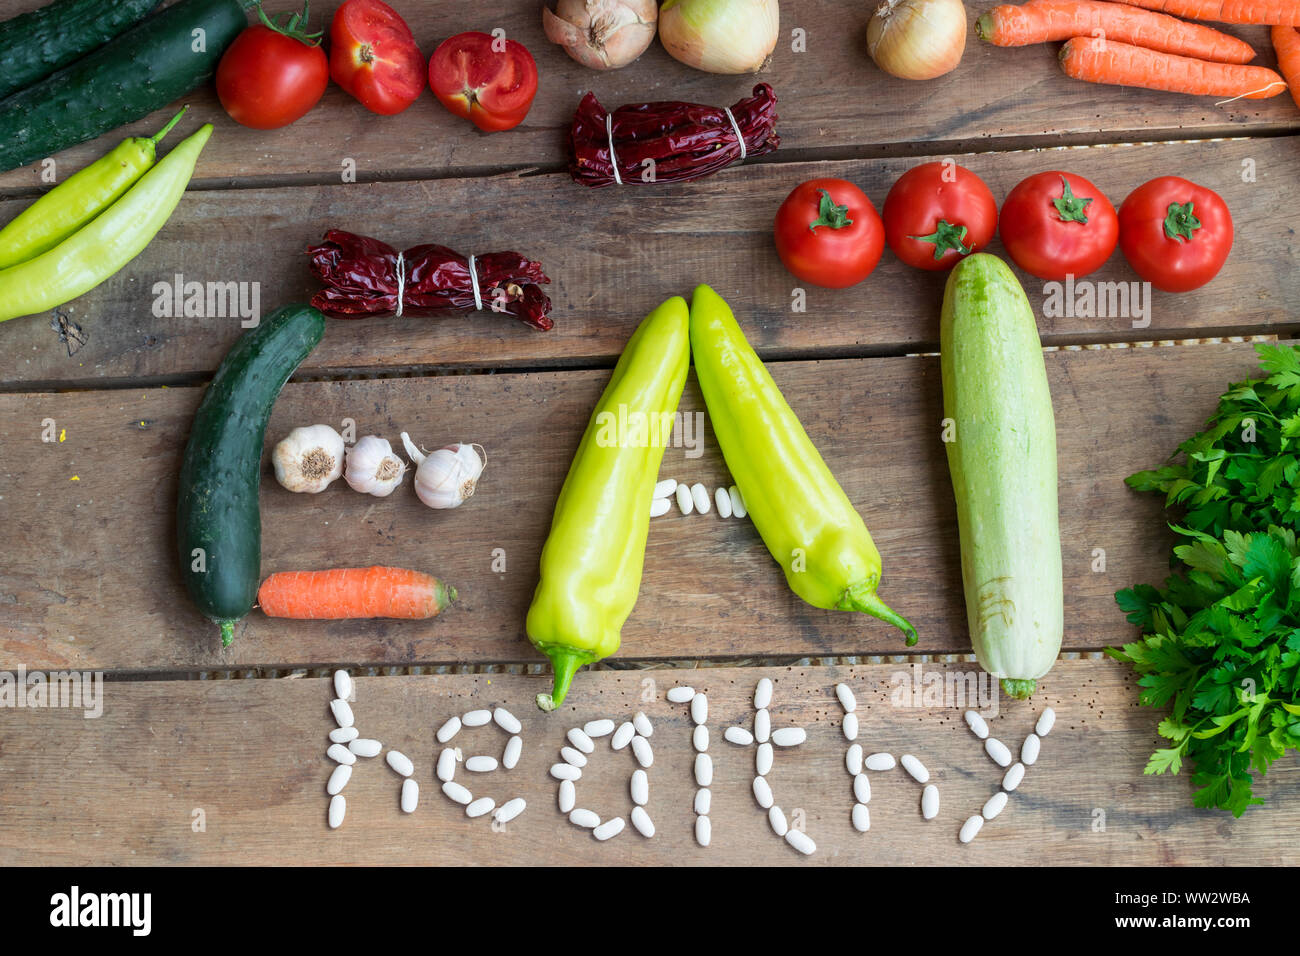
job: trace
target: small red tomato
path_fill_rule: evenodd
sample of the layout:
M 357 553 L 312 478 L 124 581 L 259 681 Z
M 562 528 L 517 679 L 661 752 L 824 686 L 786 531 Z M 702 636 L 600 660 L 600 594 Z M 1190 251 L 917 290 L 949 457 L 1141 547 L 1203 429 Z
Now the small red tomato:
M 779 208 L 775 218 L 775 244 L 782 262 L 791 273 L 801 280 L 814 285 L 831 288 L 844 288 L 860 282 L 870 274 L 879 262 L 884 249 L 884 226 L 867 196 L 856 185 L 841 179 L 814 179 L 796 186 Z
M 285 126 L 299 119 L 313 108 L 326 90 L 329 78 L 328 61 L 314 34 L 305 34 L 306 19 L 304 15 L 294 17 L 284 26 L 272 22 L 263 14 L 263 22 L 249 27 L 240 33 L 222 56 L 215 75 L 216 89 L 223 108 L 238 123 L 254 129 L 273 129 Z
M 949 161 L 920 164 L 907 171 L 897 180 L 887 196 L 883 210 L 886 240 L 899 259 L 911 266 L 932 271 L 949 269 L 965 256 L 982 249 L 991 241 L 997 226 L 997 203 L 987 185 L 974 173 Z
M 390 7 L 379 0 L 347 0 L 336 11 L 331 25 L 330 77 L 374 114 L 389 115 L 400 113 L 418 98 L 425 86 L 424 59 L 406 22 Z
M 1195 289 L 1209 282 L 1219 272 L 1227 258 L 1233 241 L 1233 224 L 1227 205 L 1215 192 L 1178 177 L 1167 176 L 1152 180 L 1138 187 L 1124 200 L 1119 211 L 1119 244 L 1130 264 L 1142 278 L 1163 291 L 1182 292 Z
M 479 32 L 467 32 L 448 38 L 436 49 L 429 61 L 429 85 L 440 102 L 455 115 L 471 120 L 477 127 L 488 132 L 506 130 L 518 126 L 526 116 L 537 90 L 538 72 L 534 59 L 527 49 L 516 41 Z
M 1107 261 L 1116 246 L 1119 229 L 1115 210 L 1104 194 L 1085 178 L 1059 171 L 1049 171 L 1032 175 L 1018 184 L 1007 196 L 1000 211 L 1000 233 L 1008 254 L 1018 266 L 1037 277 L 1048 280 L 1063 280 L 1068 274 L 1078 278 L 1093 272 Z

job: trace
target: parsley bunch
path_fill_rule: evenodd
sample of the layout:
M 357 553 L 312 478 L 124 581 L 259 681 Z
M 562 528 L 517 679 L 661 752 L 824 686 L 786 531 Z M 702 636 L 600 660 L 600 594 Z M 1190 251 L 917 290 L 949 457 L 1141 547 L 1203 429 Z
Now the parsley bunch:
M 1116 601 L 1142 633 L 1142 639 L 1106 653 L 1133 666 L 1140 676 L 1140 703 L 1171 709 L 1157 730 L 1172 745 L 1155 751 L 1145 769 L 1147 774 L 1178 773 L 1185 758 L 1193 765 L 1194 806 L 1227 809 L 1239 817 L 1250 805 L 1264 802 L 1252 794 L 1252 769 L 1262 773 L 1289 749 L 1300 749 L 1300 502 L 1294 486 L 1300 474 L 1300 347 L 1256 345 L 1267 379 L 1235 384 L 1223 396 L 1206 429 L 1179 446 L 1186 462 L 1134 474 L 1125 481 L 1136 490 L 1165 492 L 1167 505 L 1182 511 L 1182 522 L 1170 526 L 1187 540 L 1173 549 L 1184 568 L 1167 579 L 1162 590 L 1145 584 L 1117 592 Z

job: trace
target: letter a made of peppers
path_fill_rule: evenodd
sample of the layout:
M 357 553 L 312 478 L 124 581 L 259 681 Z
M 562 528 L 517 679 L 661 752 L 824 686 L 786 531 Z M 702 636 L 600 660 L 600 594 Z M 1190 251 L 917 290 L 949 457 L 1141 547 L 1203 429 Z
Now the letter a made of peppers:
M 782 567 L 792 591 L 814 607 L 865 612 L 889 623 L 905 632 L 907 645 L 916 644 L 916 629 L 875 595 L 882 573 L 881 558 L 862 519 L 838 484 L 770 375 L 746 339 L 726 302 L 707 286 L 696 287 L 690 309 L 690 340 L 697 374 L 713 430 L 729 470 L 744 499 L 748 513 L 770 553 Z
M 577 668 L 615 654 L 619 646 L 621 628 L 637 602 L 649 527 L 649 504 L 690 364 L 689 314 L 685 300 L 674 296 L 650 313 L 633 333 L 591 417 L 558 498 L 548 538 L 541 553 L 539 582 L 525 621 L 530 643 L 552 660 L 554 689 L 537 697 L 538 706 L 549 712 L 562 705 Z M 620 434 L 613 423 L 641 423 Z

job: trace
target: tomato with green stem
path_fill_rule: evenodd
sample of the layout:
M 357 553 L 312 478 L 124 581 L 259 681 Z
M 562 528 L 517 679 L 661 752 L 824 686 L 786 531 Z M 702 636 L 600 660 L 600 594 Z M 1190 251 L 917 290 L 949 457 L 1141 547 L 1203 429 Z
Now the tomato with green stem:
M 987 185 L 974 173 L 950 161 L 935 161 L 917 166 L 904 173 L 895 183 L 886 198 L 883 213 L 886 242 L 903 263 L 923 270 L 936 271 L 949 269 L 963 258 L 984 248 L 992 239 L 997 227 L 997 203 Z
M 380 0 L 347 0 L 337 9 L 331 25 L 330 74 L 334 81 L 370 111 L 382 115 L 392 115 L 402 112 L 418 98 L 425 85 L 424 58 L 409 27 L 397 12 Z
M 1167 176 L 1154 179 L 1138 187 L 1124 200 L 1119 211 L 1119 246 L 1137 274 L 1157 288 L 1169 292 L 1190 291 L 1206 284 L 1216 276 L 1227 259 L 1233 240 L 1233 222 L 1226 203 L 1214 191 L 1178 177 Z
M 240 124 L 253 129 L 275 129 L 291 124 L 309 112 L 320 100 L 329 83 L 328 59 L 319 44 L 323 32 L 307 33 L 308 1 L 304 0 L 302 12 L 290 15 L 285 22 L 270 19 L 258 4 L 257 12 L 261 22 L 248 27 L 241 32 L 222 56 L 215 75 L 215 84 L 220 102 L 230 117 Z
M 779 208 L 775 218 L 774 238 L 778 254 L 786 268 L 801 281 L 828 288 L 844 288 L 859 283 L 872 272 L 880 260 L 884 246 L 884 229 L 882 221 L 867 196 L 854 184 L 844 179 L 813 179 L 796 186 Z
M 523 121 L 533 101 L 538 85 L 538 71 L 533 57 L 521 43 L 504 37 L 478 32 L 465 32 L 447 39 L 435 50 L 429 61 L 429 85 L 440 102 L 455 115 L 468 119 L 485 132 L 503 131 L 516 127 Z
M 1003 202 L 1000 214 L 1000 231 L 1004 247 L 1016 265 L 1035 276 L 1047 280 L 1062 280 L 1068 275 L 1080 278 L 1100 268 L 1111 256 L 1118 241 L 1119 227 L 1115 209 L 1104 194 L 1093 184 L 1082 177 L 1059 171 L 1047 171 L 1032 175 L 1015 186 Z

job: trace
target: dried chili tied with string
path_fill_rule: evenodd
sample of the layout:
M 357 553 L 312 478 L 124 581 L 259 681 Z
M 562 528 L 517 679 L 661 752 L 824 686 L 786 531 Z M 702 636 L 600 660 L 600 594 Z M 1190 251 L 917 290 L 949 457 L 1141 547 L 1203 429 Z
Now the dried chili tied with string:
M 608 113 L 590 91 L 579 104 L 570 133 L 570 171 L 574 181 L 593 187 L 674 182 L 700 179 L 740 160 L 765 154 L 778 148 L 780 141 L 776 132 L 775 93 L 766 82 L 755 86 L 753 94 L 727 109 L 681 102 L 660 102 L 626 105 Z
M 465 257 L 447 247 L 430 244 L 418 245 L 400 252 L 376 239 L 339 230 L 329 230 L 321 244 L 308 248 L 312 271 L 326 286 L 312 297 L 311 304 L 333 318 L 357 318 L 375 314 L 424 315 L 454 311 L 489 311 L 509 314 L 543 332 L 553 328 L 550 299 L 539 286 L 550 283 L 540 264 L 511 251 Z

